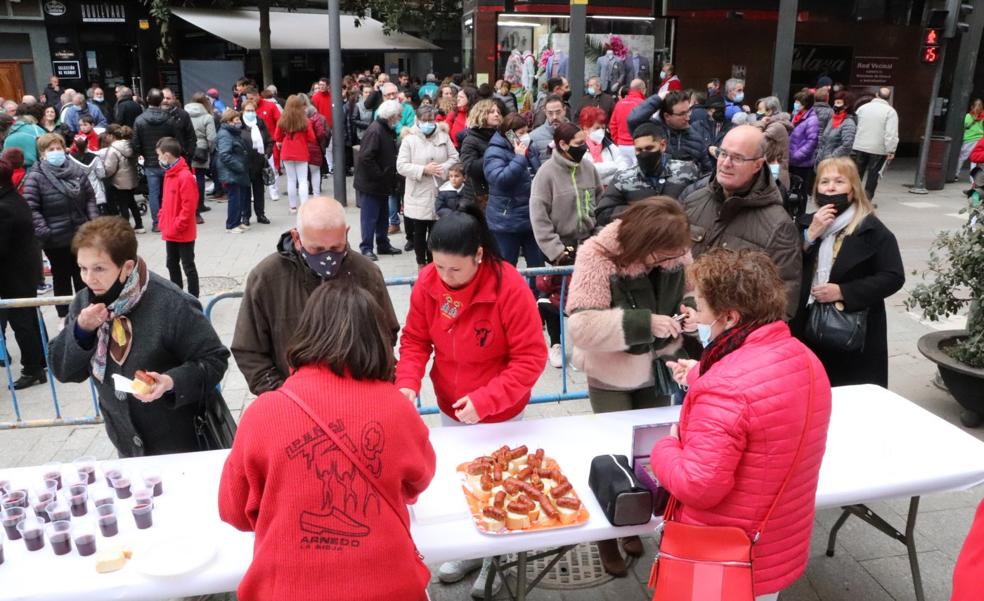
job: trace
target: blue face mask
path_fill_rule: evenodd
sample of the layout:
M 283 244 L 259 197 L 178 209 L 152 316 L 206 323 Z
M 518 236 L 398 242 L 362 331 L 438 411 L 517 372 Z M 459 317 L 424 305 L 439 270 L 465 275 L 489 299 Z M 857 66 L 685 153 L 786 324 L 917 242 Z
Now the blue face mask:
M 242 120 L 248 125 L 252 126 L 256 124 L 257 117 L 255 112 L 245 112 L 242 116 Z
M 736 103 L 741 103 L 744 99 L 744 92 L 739 92 L 735 94 L 734 101 Z
M 715 319 L 711 324 L 697 324 L 697 331 L 699 339 L 703 347 L 707 347 L 711 342 L 713 338 L 712 335 L 712 326 L 719 320 Z
M 175 166 L 176 162 L 166 163 L 162 161 L 159 161 L 159 163 L 160 167 L 166 171 L 169 170 Z
M 797 101 L 798 102 L 794 102 L 793 109 L 793 111 L 797 113 L 801 111 L 802 107 L 801 103 Z
M 596 95 L 596 91 L 595 87 L 591 86 L 593 87 L 588 87 L 586 90 L 586 94 L 591 96 L 595 96 Z
M 423 122 L 418 125 L 420 130 L 425 136 L 429 136 L 433 134 L 436 130 L 437 126 L 435 122 Z
M 58 167 L 62 166 L 66 161 L 66 153 L 63 151 L 49 151 L 45 153 L 45 160 L 53 166 Z

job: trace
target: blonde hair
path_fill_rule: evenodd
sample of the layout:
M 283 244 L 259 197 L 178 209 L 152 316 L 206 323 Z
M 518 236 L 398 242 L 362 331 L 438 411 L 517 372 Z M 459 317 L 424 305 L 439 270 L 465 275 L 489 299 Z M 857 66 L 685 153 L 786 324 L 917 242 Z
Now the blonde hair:
M 855 162 L 850 157 L 842 156 L 828 158 L 819 163 L 816 168 L 816 178 L 813 192 L 815 200 L 820 181 L 825 171 L 831 170 L 848 179 L 851 185 L 851 197 L 856 208 L 854 217 L 845 229 L 845 235 L 851 235 L 865 217 L 874 213 L 874 208 L 863 187 Z
M 466 123 L 469 128 L 483 128 L 488 127 L 487 119 L 489 114 L 494 110 L 499 110 L 494 101 L 490 99 L 483 99 L 474 104 L 468 115 Z

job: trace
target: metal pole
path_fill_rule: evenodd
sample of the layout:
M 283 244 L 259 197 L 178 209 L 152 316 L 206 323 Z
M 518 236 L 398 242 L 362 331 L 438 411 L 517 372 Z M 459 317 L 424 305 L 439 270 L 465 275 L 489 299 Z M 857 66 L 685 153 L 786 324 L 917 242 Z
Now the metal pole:
M 332 140 L 334 165 L 333 180 L 333 191 L 335 199 L 344 206 L 347 206 L 347 187 L 346 176 L 344 123 L 342 82 L 343 74 L 341 51 L 340 12 L 340 0 L 328 0 L 329 18 L 329 73 L 332 101 Z
M 963 121 L 973 89 L 975 72 L 981 40 L 984 33 L 984 7 L 972 13 L 968 22 L 970 26 L 969 31 L 961 35 L 958 58 L 951 90 L 946 123 L 946 135 L 952 139 L 946 175 L 948 180 L 955 180 L 959 175 L 960 166 L 958 162 L 963 140 Z
M 923 140 L 920 149 L 919 159 L 913 187 L 909 189 L 909 193 L 923 195 L 928 193 L 925 187 L 925 179 L 935 115 L 935 105 L 942 79 L 943 70 L 948 42 L 944 39 L 939 51 L 939 59 L 935 65 L 935 73 L 930 95 Z
M 796 31 L 796 22 L 798 10 L 798 0 L 781 0 L 779 10 L 776 38 L 772 82 L 772 93 L 785 105 L 789 95 L 789 91 Z
M 585 67 L 586 19 L 588 0 L 570 0 L 570 12 L 569 81 L 571 92 L 570 102 L 572 115 L 576 115 L 580 109 L 583 95 Z

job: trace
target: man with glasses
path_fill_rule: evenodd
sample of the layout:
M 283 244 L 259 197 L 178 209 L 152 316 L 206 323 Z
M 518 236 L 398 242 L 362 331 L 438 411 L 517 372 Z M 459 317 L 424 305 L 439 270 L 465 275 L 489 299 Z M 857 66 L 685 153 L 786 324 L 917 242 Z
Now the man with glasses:
M 628 124 L 633 131 L 640 125 L 648 121 L 661 122 L 668 128 L 667 151 L 669 159 L 665 167 L 667 176 L 671 181 L 685 185 L 690 185 L 712 170 L 713 163 L 701 132 L 690 126 L 691 104 L 690 98 L 684 91 L 674 91 L 662 94 L 655 94 L 636 107 L 629 115 Z
M 683 204 L 691 225 L 691 232 L 694 243 L 692 250 L 695 258 L 714 248 L 759 250 L 769 255 L 775 263 L 785 284 L 787 296 L 786 319 L 791 319 L 797 308 L 802 269 L 801 242 L 797 228 L 784 208 L 781 195 L 769 171 L 765 158 L 766 140 L 763 132 L 754 126 L 744 125 L 734 128 L 726 135 L 717 151 L 716 173 L 707 185 L 685 196 Z
M 553 141 L 555 128 L 562 123 L 568 122 L 565 102 L 561 96 L 550 95 L 544 103 L 546 119 L 544 123 L 530 132 L 529 161 L 534 175 L 543 162 L 549 159 L 551 155 L 551 145 Z

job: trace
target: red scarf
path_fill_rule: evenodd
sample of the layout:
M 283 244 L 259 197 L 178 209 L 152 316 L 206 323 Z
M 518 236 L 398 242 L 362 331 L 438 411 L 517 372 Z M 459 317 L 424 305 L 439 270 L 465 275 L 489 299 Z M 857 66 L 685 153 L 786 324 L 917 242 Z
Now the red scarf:
M 700 360 L 700 375 L 706 374 L 713 365 L 738 348 L 743 344 L 749 334 L 763 325 L 753 323 L 739 324 L 723 332 L 713 339 L 704 350 Z
M 848 115 L 847 111 L 842 111 L 833 115 L 831 121 L 833 128 L 839 128 Z
M 803 109 L 794 115 L 792 123 L 795 126 L 802 120 L 806 114 L 807 110 Z

